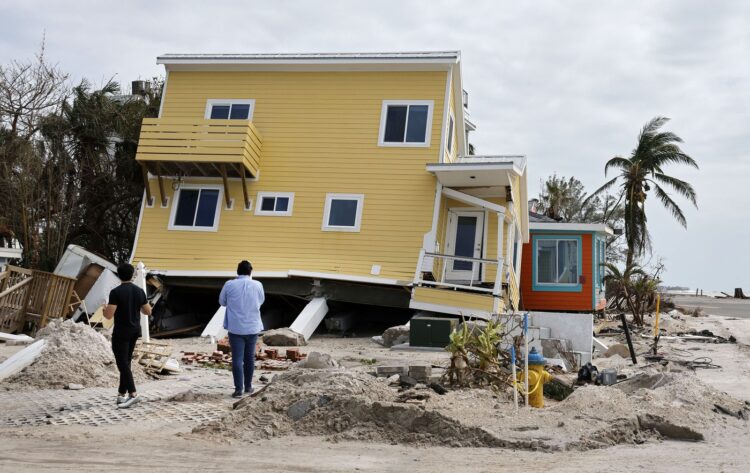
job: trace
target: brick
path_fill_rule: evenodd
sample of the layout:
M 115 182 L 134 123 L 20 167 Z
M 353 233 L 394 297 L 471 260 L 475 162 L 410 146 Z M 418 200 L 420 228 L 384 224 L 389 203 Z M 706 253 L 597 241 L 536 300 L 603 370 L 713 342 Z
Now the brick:
M 268 358 L 270 359 L 274 359 L 278 358 L 278 350 L 276 349 L 267 349 L 264 351 Z

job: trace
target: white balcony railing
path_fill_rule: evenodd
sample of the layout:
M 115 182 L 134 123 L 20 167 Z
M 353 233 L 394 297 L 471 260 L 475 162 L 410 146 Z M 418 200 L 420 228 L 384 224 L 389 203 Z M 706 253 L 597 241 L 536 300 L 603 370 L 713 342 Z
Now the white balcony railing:
M 421 249 L 414 280 L 414 284 L 420 286 L 428 286 L 468 290 L 492 295 L 496 297 L 502 297 L 503 269 L 503 258 L 497 260 L 459 256 L 427 252 Z M 449 267 L 456 261 L 471 263 L 471 268 L 464 269 L 469 275 L 468 279 L 455 280 L 448 277 Z M 494 270 L 494 276 L 491 280 L 487 280 L 482 276 Z M 433 279 L 424 279 L 424 273 L 432 273 Z

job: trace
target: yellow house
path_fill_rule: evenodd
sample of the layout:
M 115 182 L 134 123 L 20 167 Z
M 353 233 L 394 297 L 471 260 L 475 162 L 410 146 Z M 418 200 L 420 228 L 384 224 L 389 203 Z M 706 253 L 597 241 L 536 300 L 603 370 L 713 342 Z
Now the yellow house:
M 469 156 L 468 135 L 475 128 L 468 115 L 467 96 L 462 87 L 460 52 L 437 52 L 356 54 L 231 55 L 173 54 L 158 57 L 167 74 L 159 118 L 144 120 L 136 159 L 142 166 L 146 187 L 132 258 L 173 286 L 217 287 L 233 274 L 238 260 L 249 259 L 268 293 L 310 299 L 314 297 L 444 313 L 482 316 L 517 309 L 521 246 L 528 241 L 526 162 L 522 156 Z

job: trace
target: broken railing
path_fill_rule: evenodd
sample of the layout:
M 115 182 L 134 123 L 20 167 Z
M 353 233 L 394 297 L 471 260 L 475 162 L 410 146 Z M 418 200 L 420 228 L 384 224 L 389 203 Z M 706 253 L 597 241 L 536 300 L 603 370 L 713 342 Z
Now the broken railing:
M 62 276 L 42 271 L 30 270 L 13 266 L 8 266 L 7 270 L 0 274 L 0 331 L 10 333 L 22 331 L 25 323 L 29 321 L 33 323 L 35 329 L 43 327 L 53 318 L 67 317 L 71 312 L 71 302 L 73 298 L 75 279 Z
M 421 250 L 414 282 L 417 285 L 440 287 L 456 289 L 463 289 L 490 294 L 499 297 L 501 293 L 503 278 L 502 273 L 503 259 L 494 260 L 490 259 L 467 257 L 428 252 Z M 451 272 L 458 272 L 467 273 L 468 278 L 452 277 Z M 432 279 L 427 279 L 423 276 L 426 272 L 432 274 Z M 466 263 L 456 270 L 456 262 Z

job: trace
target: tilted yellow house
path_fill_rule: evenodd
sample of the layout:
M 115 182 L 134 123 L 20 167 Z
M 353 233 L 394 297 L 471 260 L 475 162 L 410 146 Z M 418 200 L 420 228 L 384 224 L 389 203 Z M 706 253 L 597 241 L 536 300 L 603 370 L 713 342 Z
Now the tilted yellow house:
M 523 157 L 469 155 L 468 135 L 474 128 L 468 117 L 467 97 L 462 88 L 460 52 L 256 55 L 167 55 L 157 58 L 168 72 L 159 118 L 144 120 L 136 160 L 142 165 L 146 187 L 132 259 L 143 262 L 167 284 L 197 287 L 218 285 L 233 275 L 238 261 L 249 258 L 268 293 L 418 309 L 450 314 L 485 315 L 517 309 L 521 246 L 528 241 L 526 163 Z

